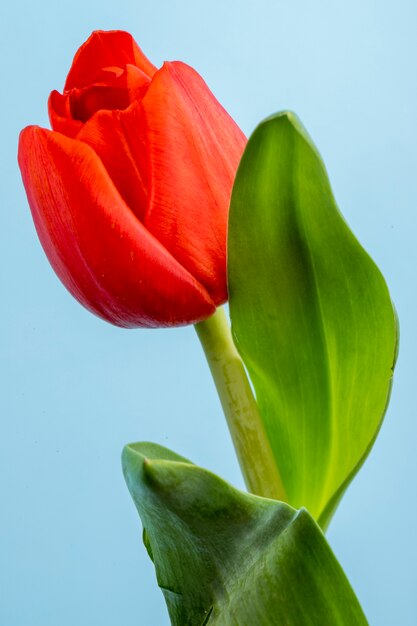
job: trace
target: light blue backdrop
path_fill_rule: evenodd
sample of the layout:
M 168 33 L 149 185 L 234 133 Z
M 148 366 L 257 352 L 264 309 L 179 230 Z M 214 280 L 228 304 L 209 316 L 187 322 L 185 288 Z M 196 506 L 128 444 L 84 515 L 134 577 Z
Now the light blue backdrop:
M 162 597 L 155 584 L 153 570 L 141 542 L 139 521 L 122 478 L 119 458 L 122 445 L 133 440 L 150 440 L 165 444 L 238 485 L 242 483 L 222 414 L 193 328 L 163 331 L 123 331 L 107 325 L 82 309 L 61 286 L 48 264 L 35 234 L 16 162 L 17 132 L 29 123 L 47 125 L 46 102 L 50 89 L 61 89 L 74 52 L 94 28 L 130 30 L 155 64 L 179 58 L 194 66 L 248 135 L 261 118 L 286 107 L 298 112 L 325 158 L 338 202 L 356 235 L 376 260 L 387 279 L 401 319 L 402 343 L 391 406 L 374 451 L 341 504 L 328 536 L 359 597 L 372 626 L 415 626 L 417 622 L 416 568 L 417 478 L 416 346 L 417 190 L 416 126 L 417 5 L 414 0 L 340 0 L 172 1 L 30 2 L 5 3 L 1 11 L 1 246 L 1 313 L 0 556 L 0 626 L 166 626 L 168 620 Z

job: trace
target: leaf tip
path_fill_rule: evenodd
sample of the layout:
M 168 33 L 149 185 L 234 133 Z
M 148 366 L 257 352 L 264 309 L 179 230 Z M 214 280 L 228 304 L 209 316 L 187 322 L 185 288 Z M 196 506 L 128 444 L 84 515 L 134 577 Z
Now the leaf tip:
M 276 124 L 294 127 L 296 129 L 303 127 L 301 122 L 297 115 L 293 111 L 289 110 L 284 110 L 272 114 L 260 122 L 259 127 L 261 127 L 265 125 Z
M 321 162 L 322 160 L 319 153 L 310 135 L 305 127 L 296 113 L 290 110 L 285 110 L 273 114 L 264 119 L 258 126 L 257 129 L 266 128 L 274 126 L 277 131 L 286 132 L 296 135 L 309 145 L 320 159 Z
M 130 468 L 133 464 L 137 464 L 140 456 L 141 456 L 135 448 L 133 444 L 128 444 L 123 447 L 121 457 L 122 464 L 123 470 Z

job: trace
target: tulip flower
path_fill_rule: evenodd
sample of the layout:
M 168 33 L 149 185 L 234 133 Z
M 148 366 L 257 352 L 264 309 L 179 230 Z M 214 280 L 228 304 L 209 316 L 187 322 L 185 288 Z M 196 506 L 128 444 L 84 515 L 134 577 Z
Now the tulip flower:
M 128 33 L 119 31 L 99 32 L 93 33 L 76 54 L 62 94 L 54 90 L 49 97 L 49 113 L 52 131 L 31 125 L 22 131 L 19 143 L 19 164 L 36 228 L 45 253 L 58 276 L 73 296 L 91 311 L 113 324 L 124 327 L 159 327 L 195 323 L 209 317 L 227 298 L 226 271 L 226 234 L 228 210 L 233 181 L 246 141 L 244 135 L 213 95 L 197 72 L 182 62 L 168 62 L 157 71 Z

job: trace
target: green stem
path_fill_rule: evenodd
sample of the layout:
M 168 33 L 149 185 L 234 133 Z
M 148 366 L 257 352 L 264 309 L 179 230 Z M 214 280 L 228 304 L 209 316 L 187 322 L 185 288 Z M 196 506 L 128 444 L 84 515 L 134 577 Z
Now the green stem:
M 226 314 L 222 308 L 218 308 L 213 316 L 195 325 L 196 331 L 204 350 L 217 390 L 232 438 L 238 459 L 248 490 L 255 494 L 266 497 L 286 501 L 286 497 L 279 472 L 264 427 L 243 363 L 234 344 Z

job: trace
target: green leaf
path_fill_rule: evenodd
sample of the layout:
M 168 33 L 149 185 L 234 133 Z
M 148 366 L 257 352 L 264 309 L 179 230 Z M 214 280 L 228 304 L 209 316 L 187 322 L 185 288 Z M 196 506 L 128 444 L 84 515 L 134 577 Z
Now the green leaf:
M 229 228 L 228 257 L 230 312 L 234 339 L 254 386 L 258 404 L 289 503 L 296 508 L 306 506 L 322 526 L 326 527 L 343 493 L 365 459 L 377 435 L 388 401 L 397 342 L 396 319 L 389 293 L 381 273 L 349 229 L 336 205 L 322 159 L 295 114 L 284 113 L 267 118 L 255 131 L 249 141 L 238 171 L 232 195 Z
M 286 504 L 240 492 L 213 474 L 194 465 L 162 447 L 146 443 L 126 445 L 122 458 L 125 479 L 146 530 L 146 543 L 154 561 L 158 583 L 164 594 L 172 624 L 176 626 L 360 626 L 367 623 L 353 591 L 318 526 L 306 510 L 296 511 Z

